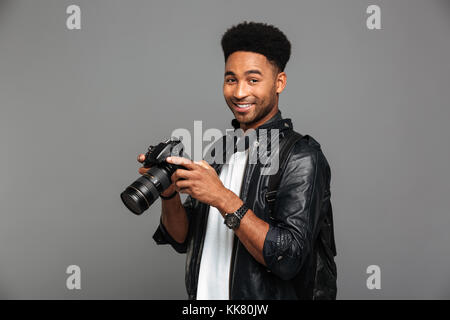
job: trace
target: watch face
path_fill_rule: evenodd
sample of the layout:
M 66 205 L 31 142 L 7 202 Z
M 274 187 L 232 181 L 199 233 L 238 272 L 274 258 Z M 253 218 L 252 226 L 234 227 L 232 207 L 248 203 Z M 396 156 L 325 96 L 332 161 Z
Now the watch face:
M 236 228 L 239 224 L 239 218 L 233 214 L 227 214 L 225 218 L 225 223 L 228 227 L 232 229 Z

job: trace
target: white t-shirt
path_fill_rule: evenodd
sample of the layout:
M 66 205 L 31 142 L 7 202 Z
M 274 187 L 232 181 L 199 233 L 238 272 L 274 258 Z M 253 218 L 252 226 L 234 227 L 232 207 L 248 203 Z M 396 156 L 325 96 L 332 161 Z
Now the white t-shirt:
M 221 214 L 216 208 L 211 206 L 209 212 L 205 237 L 200 266 L 197 294 L 197 300 L 229 300 L 229 278 L 234 232 L 224 224 L 224 219 Z M 226 188 L 232 191 L 239 197 L 248 154 L 248 150 L 234 153 L 226 164 L 223 165 L 220 175 L 220 179 Z

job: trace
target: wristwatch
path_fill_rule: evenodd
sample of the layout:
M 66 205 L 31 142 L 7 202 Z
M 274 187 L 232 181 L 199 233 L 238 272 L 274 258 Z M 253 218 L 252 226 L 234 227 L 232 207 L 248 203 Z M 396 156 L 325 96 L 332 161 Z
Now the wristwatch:
M 233 213 L 229 213 L 225 215 L 225 217 L 224 224 L 229 228 L 233 230 L 237 229 L 239 227 L 240 223 L 241 220 L 248 210 L 249 209 L 244 203 L 238 210 Z

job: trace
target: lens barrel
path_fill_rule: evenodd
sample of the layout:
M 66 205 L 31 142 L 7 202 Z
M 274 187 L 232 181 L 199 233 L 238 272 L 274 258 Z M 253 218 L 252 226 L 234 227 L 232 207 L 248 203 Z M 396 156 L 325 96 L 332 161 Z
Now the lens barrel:
M 124 204 L 129 210 L 138 215 L 142 214 L 146 210 L 154 203 L 161 193 L 169 187 L 171 183 L 171 179 L 172 171 L 170 167 L 166 166 L 159 166 L 151 168 L 142 176 L 135 181 L 120 194 L 121 198 Z

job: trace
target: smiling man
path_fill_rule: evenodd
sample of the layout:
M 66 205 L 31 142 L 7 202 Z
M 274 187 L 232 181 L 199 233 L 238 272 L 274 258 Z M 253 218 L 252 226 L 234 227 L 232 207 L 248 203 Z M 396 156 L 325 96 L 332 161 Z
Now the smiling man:
M 290 57 L 291 47 L 289 40 L 277 27 L 261 23 L 245 22 L 230 28 L 223 36 L 221 42 L 225 58 L 225 67 L 223 93 L 227 104 L 235 118 L 232 122 L 235 129 L 239 128 L 246 132 L 255 130 L 259 140 L 261 129 L 277 129 L 280 145 L 290 145 L 288 151 L 277 172 L 276 180 L 271 176 L 261 174 L 260 164 L 251 164 L 248 160 L 250 153 L 257 149 L 254 145 L 248 145 L 244 150 L 234 151 L 224 164 L 191 161 L 185 158 L 173 157 L 166 159 L 171 163 L 183 165 L 186 169 L 178 169 L 172 176 L 172 185 L 161 194 L 162 202 L 161 222 L 153 237 L 158 244 L 171 244 L 177 252 L 187 253 L 186 270 L 186 286 L 189 299 L 334 299 L 336 295 L 336 270 L 333 258 L 335 253 L 330 194 L 330 168 L 318 142 L 308 135 L 302 136 L 294 132 L 291 120 L 282 118 L 278 107 L 279 97 L 286 85 L 285 67 Z M 183 205 L 179 193 L 189 194 Z M 149 169 L 139 168 L 141 174 Z M 142 162 L 144 155 L 139 155 L 138 160 Z
M 264 55 L 258 53 L 242 51 L 237 51 L 229 55 L 225 67 L 224 96 L 227 103 L 234 115 L 236 120 L 240 123 L 240 127 L 244 130 L 251 128 L 256 128 L 270 119 L 278 113 L 278 94 L 282 92 L 286 84 L 286 73 L 280 72 L 278 67 L 272 63 L 270 63 Z

